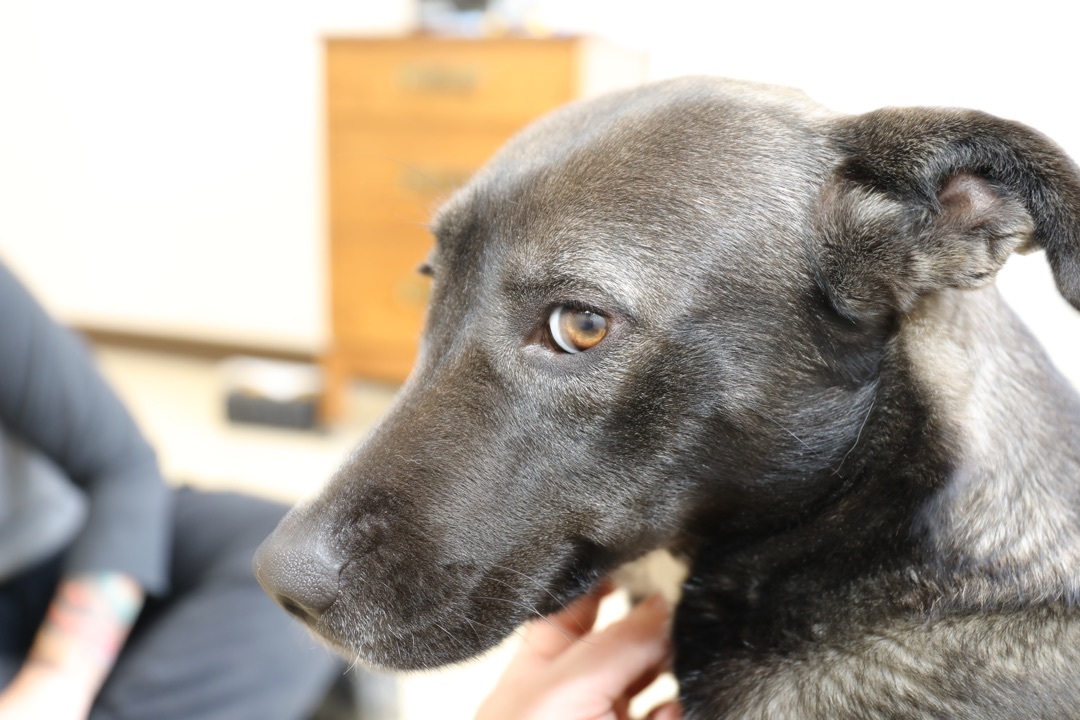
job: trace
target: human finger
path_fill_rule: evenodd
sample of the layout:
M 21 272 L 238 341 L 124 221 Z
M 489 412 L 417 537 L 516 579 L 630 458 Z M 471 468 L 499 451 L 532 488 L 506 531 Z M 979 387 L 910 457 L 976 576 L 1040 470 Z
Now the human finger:
M 577 682 L 588 684 L 596 694 L 605 696 L 613 700 L 622 696 L 641 679 L 664 665 L 670 653 L 669 623 L 671 614 L 668 602 L 658 595 L 639 604 L 624 618 L 601 631 L 593 633 L 567 651 L 559 661 L 559 674 L 568 680 L 576 678 Z
M 551 660 L 562 653 L 590 631 L 595 623 L 602 598 L 610 591 L 610 586 L 605 583 L 590 593 L 576 600 L 559 612 L 546 617 L 533 620 L 527 625 L 521 653 L 541 660 Z
M 630 683 L 625 692 L 626 696 L 632 698 L 639 694 L 648 687 L 663 673 L 669 669 L 667 661 L 669 657 L 665 656 L 664 661 L 658 664 L 653 665 L 647 668 L 644 673 Z
M 612 589 L 607 582 L 576 601 L 559 613 L 532 621 L 527 625 L 524 639 L 493 690 L 485 700 L 476 717 L 485 720 L 510 717 L 515 711 L 521 718 L 536 697 L 541 697 L 551 690 L 550 665 L 565 651 L 589 632 L 595 622 L 601 598 Z

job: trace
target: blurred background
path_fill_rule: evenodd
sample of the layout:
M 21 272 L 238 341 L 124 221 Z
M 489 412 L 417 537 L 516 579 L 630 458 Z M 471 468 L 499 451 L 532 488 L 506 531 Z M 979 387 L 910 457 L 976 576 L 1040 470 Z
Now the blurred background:
M 410 364 L 427 288 L 414 271 L 430 243 L 423 225 L 433 208 L 515 130 L 555 105 L 606 89 L 681 74 L 716 74 L 799 87 L 828 107 L 853 114 L 886 105 L 941 105 L 974 107 L 1033 125 L 1080 157 L 1080 111 L 1074 90 L 1077 11 L 1069 4 L 1039 0 L 1001 5 L 918 0 L 901 3 L 581 0 L 438 0 L 308 0 L 302 3 L 247 0 L 0 0 L 0 258 L 16 270 L 57 317 L 86 333 L 107 373 L 157 444 L 166 473 L 179 482 L 242 489 L 291 501 L 315 491 L 386 406 Z M 1080 384 L 1080 318 L 1056 293 L 1041 254 L 1011 260 L 998 283 L 1073 381 Z M 505 655 L 505 650 L 473 666 L 406 679 L 397 686 L 400 718 L 469 718 Z M 328 420 L 316 433 L 286 428 L 310 426 L 317 404 Z

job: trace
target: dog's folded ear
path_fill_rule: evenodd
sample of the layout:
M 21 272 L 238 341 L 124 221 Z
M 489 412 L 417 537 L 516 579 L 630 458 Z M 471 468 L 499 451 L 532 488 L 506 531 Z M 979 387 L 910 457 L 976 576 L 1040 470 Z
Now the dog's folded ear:
M 816 221 L 823 244 L 818 260 L 819 283 L 839 312 L 853 321 L 873 322 L 910 309 L 919 297 L 947 287 L 968 288 L 988 284 L 1012 252 L 1044 248 L 1061 292 L 1072 305 L 1080 310 L 1080 171 L 1053 142 L 1026 126 L 974 111 L 911 108 L 881 110 L 839 121 L 832 139 L 845 157 L 823 191 Z

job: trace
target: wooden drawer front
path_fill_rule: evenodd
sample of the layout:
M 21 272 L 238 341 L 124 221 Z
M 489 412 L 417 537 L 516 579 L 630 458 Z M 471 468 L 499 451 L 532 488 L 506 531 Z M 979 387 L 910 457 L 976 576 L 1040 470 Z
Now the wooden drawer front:
M 437 123 L 487 127 L 500 126 L 519 127 L 572 98 L 576 90 L 574 70 L 575 41 L 545 41 L 513 40 L 480 42 L 461 40 L 388 42 L 333 40 L 327 44 L 327 98 L 331 128 L 362 122 L 379 122 L 391 125 L 406 123 Z
M 504 134 L 482 131 L 461 130 L 440 132 L 389 131 L 385 132 L 342 131 L 333 133 L 330 139 L 330 211 L 334 223 L 341 227 L 353 227 L 375 222 L 399 226 L 408 224 L 426 227 L 438 206 L 469 178 L 507 140 Z
M 384 346 L 374 349 L 367 343 L 355 344 L 341 338 L 336 347 L 337 352 L 333 361 L 342 363 L 344 370 L 350 375 L 400 384 L 408 375 L 415 361 L 417 349 L 414 345 L 406 346 Z
M 363 229 L 335 230 L 335 241 L 331 258 L 331 279 L 334 289 L 332 304 L 332 323 L 335 336 L 351 344 L 362 345 L 374 352 L 387 351 L 415 353 L 428 297 L 429 279 L 419 274 L 417 269 L 430 251 L 432 239 L 425 229 L 413 226 L 376 224 Z

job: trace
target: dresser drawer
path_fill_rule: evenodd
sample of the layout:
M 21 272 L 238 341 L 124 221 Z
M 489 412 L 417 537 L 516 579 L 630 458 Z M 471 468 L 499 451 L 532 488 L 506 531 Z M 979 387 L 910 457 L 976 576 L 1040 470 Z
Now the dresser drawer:
M 434 123 L 487 127 L 517 128 L 575 96 L 574 67 L 576 44 L 572 41 L 511 40 L 482 42 L 448 39 L 444 40 L 366 41 L 330 40 L 327 49 L 327 99 L 331 129 L 359 122 L 378 122 L 390 125 Z
M 367 227 L 336 231 L 342 240 L 336 247 L 331 259 L 330 276 L 334 289 L 332 301 L 332 324 L 335 335 L 354 344 L 366 343 L 374 352 L 383 346 L 406 346 L 415 351 L 427 302 L 430 279 L 420 274 L 418 269 L 429 253 L 433 241 L 424 228 L 393 225 L 372 224 Z
M 455 130 L 369 130 L 332 131 L 330 138 L 329 191 L 331 216 L 342 226 L 373 222 L 427 226 L 439 205 L 472 176 L 506 140 L 506 135 L 487 131 Z

